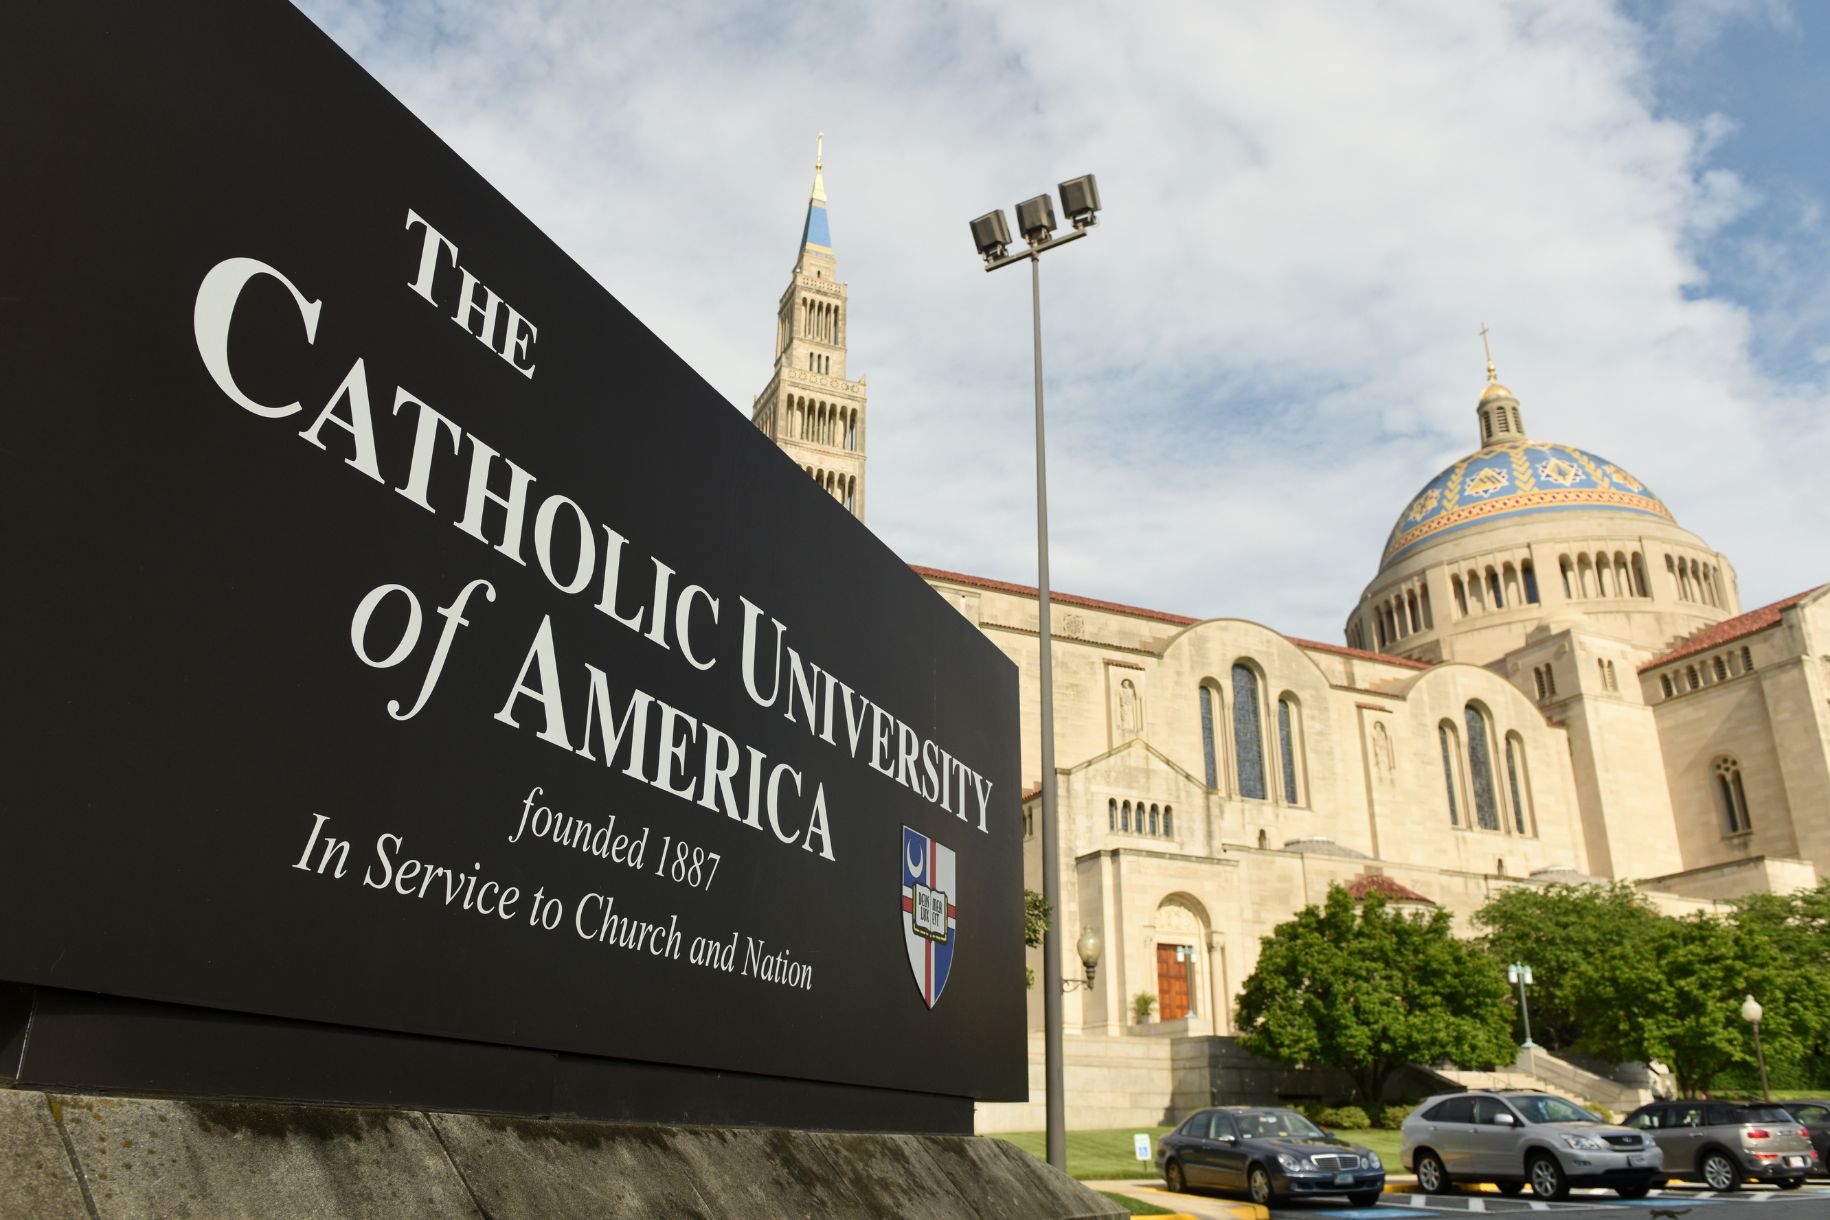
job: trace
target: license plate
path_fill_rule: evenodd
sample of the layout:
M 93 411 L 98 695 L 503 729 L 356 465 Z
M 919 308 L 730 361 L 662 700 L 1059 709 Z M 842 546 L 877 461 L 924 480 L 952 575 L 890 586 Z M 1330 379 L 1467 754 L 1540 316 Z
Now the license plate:
M 1805 1158 L 1801 1156 L 1789 1156 L 1786 1161 L 1787 1165 L 1793 1167 L 1802 1167 L 1805 1163 Z
M 1354 1180 L 1354 1174 L 1346 1172 L 1340 1172 L 1335 1175 L 1334 1181 L 1336 1185 L 1351 1185 Z

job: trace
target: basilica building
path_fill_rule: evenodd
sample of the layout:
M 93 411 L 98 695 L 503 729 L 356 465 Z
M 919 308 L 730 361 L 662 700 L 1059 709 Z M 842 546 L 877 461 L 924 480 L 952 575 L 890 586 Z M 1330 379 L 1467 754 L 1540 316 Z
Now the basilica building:
M 1063 976 L 1083 975 L 1072 944 L 1082 927 L 1099 931 L 1105 947 L 1094 984 L 1063 997 L 1071 1060 L 1102 1055 L 1099 1042 L 1231 1034 L 1235 996 L 1254 967 L 1261 938 L 1337 884 L 1467 918 L 1502 887 L 1627 880 L 1669 912 L 1707 909 L 1735 895 L 1809 887 L 1830 874 L 1830 585 L 1747 610 L 1730 559 L 1681 525 L 1671 507 L 1625 467 L 1578 447 L 1533 438 L 1518 399 L 1490 366 L 1471 420 L 1473 448 L 1403 504 L 1339 644 L 1299 639 L 1246 619 L 1208 619 L 1052 592 Z M 784 300 L 776 373 L 755 419 L 838 498 L 862 511 L 863 384 L 843 381 L 843 329 L 821 332 L 805 301 L 840 303 L 817 177 L 802 256 Z M 1021 687 L 1026 885 L 1042 890 L 1037 590 L 1025 584 L 919 567 L 928 584 L 1017 663 Z M 857 411 L 857 431 L 812 426 L 829 409 Z M 824 352 L 838 371 L 827 385 L 801 369 Z M 1131 997 L 1156 995 L 1158 1015 L 1140 1027 Z M 980 1129 L 1037 1127 L 1035 1110 Z M 1041 1029 L 1041 994 L 1031 990 L 1031 1027 Z

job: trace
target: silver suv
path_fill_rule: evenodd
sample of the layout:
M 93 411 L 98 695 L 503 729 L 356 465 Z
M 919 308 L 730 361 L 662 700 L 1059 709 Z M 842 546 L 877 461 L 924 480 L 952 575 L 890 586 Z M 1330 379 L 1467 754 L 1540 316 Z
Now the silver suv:
M 1672 1101 L 1651 1103 L 1631 1113 L 1625 1121 L 1628 1126 L 1645 1131 L 1665 1152 L 1665 1171 L 1671 1176 L 1700 1180 L 1716 1191 L 1734 1190 L 1747 1178 L 1774 1183 L 1782 1189 L 1797 1189 L 1808 1176 L 1821 1172 L 1818 1158 L 1804 1126 L 1785 1109 L 1775 1105 L 1730 1103 L 1715 1101 Z
M 1434 1096 L 1420 1104 L 1402 1124 L 1402 1162 L 1417 1174 L 1422 1191 L 1439 1194 L 1456 1182 L 1491 1182 L 1504 1194 L 1515 1195 L 1529 1187 L 1534 1197 L 1563 1200 L 1572 1186 L 1611 1186 L 1622 1198 L 1641 1199 L 1665 1176 L 1663 1152 L 1644 1133 L 1608 1123 L 1563 1098 L 1537 1091 L 1476 1091 Z

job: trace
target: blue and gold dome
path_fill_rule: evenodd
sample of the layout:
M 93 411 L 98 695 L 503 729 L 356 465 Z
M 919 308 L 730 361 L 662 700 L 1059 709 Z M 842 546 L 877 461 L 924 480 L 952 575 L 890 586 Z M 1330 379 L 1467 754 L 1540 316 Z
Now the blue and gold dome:
M 1580 510 L 1635 513 L 1675 523 L 1671 512 L 1649 488 L 1621 467 L 1587 451 L 1561 444 L 1518 437 L 1494 441 L 1436 475 L 1411 499 L 1394 525 L 1383 553 L 1382 568 L 1411 551 L 1456 530 L 1534 513 Z

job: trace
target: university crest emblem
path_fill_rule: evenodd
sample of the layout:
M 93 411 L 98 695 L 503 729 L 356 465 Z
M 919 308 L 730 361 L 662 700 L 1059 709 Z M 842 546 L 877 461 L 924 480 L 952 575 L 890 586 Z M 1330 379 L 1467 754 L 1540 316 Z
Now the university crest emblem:
M 929 1009 L 939 1000 L 950 972 L 955 944 L 956 916 L 955 853 L 929 837 L 904 826 L 902 840 L 902 876 L 901 895 L 902 919 L 908 956 L 915 982 Z

